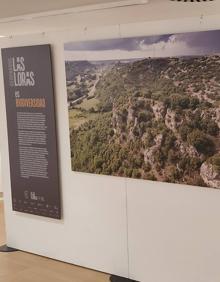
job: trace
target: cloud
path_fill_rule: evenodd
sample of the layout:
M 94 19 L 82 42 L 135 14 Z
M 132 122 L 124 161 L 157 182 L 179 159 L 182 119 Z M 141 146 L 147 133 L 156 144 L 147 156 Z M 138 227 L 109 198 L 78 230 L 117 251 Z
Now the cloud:
M 215 53 L 220 53 L 220 31 L 207 31 L 205 32 L 190 33 L 178 34 L 174 34 L 169 36 L 168 40 L 162 40 L 158 42 L 149 45 L 142 41 L 140 43 L 140 50 L 155 50 L 155 55 L 164 57 L 169 56 L 178 56 L 201 55 L 205 55 Z
M 133 50 L 135 51 L 130 51 L 124 50 L 126 51 L 120 50 L 107 50 L 105 51 L 89 51 L 91 52 L 83 51 L 76 51 L 74 52 L 70 51 L 66 51 L 65 54 L 65 60 L 68 61 L 80 61 L 84 60 L 91 61 L 97 61 L 116 60 L 121 60 L 136 59 L 140 59 L 154 56 L 153 52 L 147 51 L 139 51 Z
M 120 39 L 104 40 L 81 42 L 74 42 L 65 44 L 65 52 L 66 60 L 111 60 L 130 59 L 152 57 L 193 56 L 200 55 L 206 55 L 216 53 L 220 53 L 220 30 L 218 31 L 213 31 L 199 32 L 176 34 L 164 35 L 158 36 L 140 37 Z
M 114 39 L 98 40 L 94 41 L 76 42 L 69 42 L 65 44 L 64 49 L 67 51 L 95 51 L 114 50 L 122 50 L 131 51 L 138 50 L 139 48 L 140 42 L 142 42 L 146 44 L 151 44 L 164 40 L 164 41 L 169 38 L 169 35 L 165 35 L 161 36 L 153 36 L 145 37 L 123 38 Z

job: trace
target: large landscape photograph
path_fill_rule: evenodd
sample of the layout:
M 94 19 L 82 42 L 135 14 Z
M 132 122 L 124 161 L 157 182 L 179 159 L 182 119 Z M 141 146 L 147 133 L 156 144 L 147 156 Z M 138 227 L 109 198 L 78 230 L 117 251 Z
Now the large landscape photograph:
M 69 42 L 65 44 L 65 63 L 71 151 L 72 171 L 126 177 L 215 188 L 220 188 L 220 31 L 200 32 L 154 36 L 78 42 Z

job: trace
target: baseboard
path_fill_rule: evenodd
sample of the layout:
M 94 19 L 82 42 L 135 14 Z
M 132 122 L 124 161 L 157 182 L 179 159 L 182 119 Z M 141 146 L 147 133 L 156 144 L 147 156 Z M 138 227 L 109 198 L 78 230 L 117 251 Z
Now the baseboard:
M 0 252 L 7 253 L 16 252 L 19 250 L 6 246 L 8 245 L 2 245 L 4 246 L 0 246 Z
M 126 278 L 120 277 L 121 276 L 111 275 L 110 278 L 110 282 L 137 282 L 137 281 Z

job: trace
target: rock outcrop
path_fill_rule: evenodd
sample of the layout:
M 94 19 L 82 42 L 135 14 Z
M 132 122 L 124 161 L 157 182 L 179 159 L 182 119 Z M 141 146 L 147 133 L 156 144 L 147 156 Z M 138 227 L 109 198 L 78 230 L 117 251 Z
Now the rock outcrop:
M 214 167 L 211 163 L 206 162 L 204 163 L 203 163 L 200 169 L 200 174 L 203 180 L 207 185 L 207 186 L 220 189 L 220 172 L 216 171 Z
M 152 106 L 152 108 L 155 118 L 157 121 L 164 118 L 166 111 L 166 109 L 163 103 L 161 102 L 154 102 Z

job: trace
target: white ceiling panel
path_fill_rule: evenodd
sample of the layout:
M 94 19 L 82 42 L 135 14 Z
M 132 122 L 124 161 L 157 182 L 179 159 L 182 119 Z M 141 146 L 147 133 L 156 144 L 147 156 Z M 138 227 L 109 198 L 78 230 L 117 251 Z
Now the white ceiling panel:
M 69 9 L 91 5 L 104 4 L 115 2 L 132 2 L 132 0 L 36 0 L 0 0 L 0 19 L 15 17 L 31 14 L 37 14 L 54 11 L 61 10 Z M 211 14 L 220 11 L 220 0 L 206 1 L 196 2 L 198 1 L 192 2 L 189 0 L 186 2 L 179 0 L 174 1 L 168 0 L 148 0 L 149 3 L 147 5 L 150 12 L 153 9 L 159 13 L 162 11 L 166 12 L 167 7 L 169 12 L 174 13 L 179 11 L 186 12 L 190 15 L 197 11 L 201 11 L 201 13 Z M 143 0 L 133 0 L 136 1 L 141 1 Z
M 81 6 L 88 5 L 104 3 L 112 2 L 114 0 L 36 0 L 4 0 L 0 0 L 0 18 L 16 17 L 22 15 L 30 14 L 35 13 L 47 12 L 53 10 L 57 10 L 73 8 Z
M 12 17 L 16 17 L 29 14 L 42 13 L 50 11 L 59 10 L 69 9 L 79 7 L 96 4 L 103 4 L 113 2 L 123 1 L 127 2 L 132 0 L 74 0 L 14 0 L 0 0 L 0 19 Z M 206 1 L 197 2 L 197 0 L 195 2 L 191 2 L 191 0 L 184 2 L 184 0 L 173 1 L 169 0 L 149 0 L 148 6 L 158 8 L 159 11 L 165 7 L 170 7 L 173 11 L 173 9 L 185 11 L 188 10 L 189 14 L 190 13 L 197 10 L 201 10 L 201 12 L 216 12 L 216 8 L 220 10 L 220 0 Z
M 148 4 L 141 6 L 135 5 L 130 7 L 126 4 L 133 0 L 45 0 L 0 0 L 0 36 L 9 36 L 21 34 L 44 32 L 56 30 L 62 30 L 72 28 L 80 28 L 98 26 L 114 25 L 127 23 L 150 22 L 166 20 L 197 18 L 203 25 L 210 16 L 217 18 L 215 25 L 219 24 L 220 6 L 220 0 L 196 2 L 173 1 L 169 0 L 148 0 Z M 125 1 L 125 7 L 114 9 L 105 9 L 113 7 L 107 3 L 118 2 L 122 2 Z M 81 6 L 89 6 L 96 5 L 92 12 Z M 135 3 L 140 2 L 145 0 L 134 0 Z

